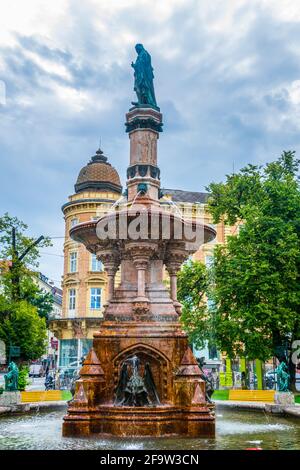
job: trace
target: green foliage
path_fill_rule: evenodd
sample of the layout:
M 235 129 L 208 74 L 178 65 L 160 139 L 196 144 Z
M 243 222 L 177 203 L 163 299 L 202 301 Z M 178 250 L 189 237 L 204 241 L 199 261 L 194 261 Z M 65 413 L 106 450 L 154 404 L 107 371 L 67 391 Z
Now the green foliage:
M 215 400 L 228 400 L 229 398 L 229 389 L 224 389 L 226 390 L 216 390 L 213 392 L 212 399 Z
M 34 242 L 34 238 L 27 236 L 24 232 L 28 229 L 27 225 L 16 217 L 13 217 L 6 213 L 0 218 L 0 259 L 11 259 L 13 254 L 12 247 L 12 232 L 13 226 L 16 230 L 16 248 L 19 255 L 23 252 Z M 46 238 L 40 242 L 38 246 L 33 247 L 26 256 L 26 265 L 33 267 L 38 267 L 39 248 L 52 245 L 49 238 Z
M 38 359 L 45 352 L 46 325 L 53 303 L 52 295 L 44 292 L 37 286 L 32 267 L 38 267 L 39 247 L 51 245 L 49 238 L 42 240 L 38 246 L 32 247 L 22 260 L 17 259 L 33 244 L 34 239 L 26 235 L 27 225 L 15 217 L 11 217 L 6 213 L 0 219 L 0 259 L 11 261 L 13 265 L 8 269 L 3 268 L 0 278 L 0 337 L 7 345 L 12 344 L 21 347 L 21 360 L 28 360 Z M 12 228 L 16 228 L 16 251 L 12 247 Z
M 45 352 L 46 340 L 46 323 L 44 318 L 40 318 L 36 308 L 25 301 L 21 301 L 14 304 L 9 304 L 9 315 L 2 317 L 0 323 L 0 337 L 7 345 L 12 344 L 21 348 L 21 360 L 28 361 L 37 359 Z
M 24 233 L 27 229 L 27 225 L 15 217 L 11 217 L 6 213 L 0 219 L 0 259 L 10 261 L 11 264 L 8 270 L 3 269 L 0 279 L 2 291 L 6 297 L 13 301 L 23 299 L 31 300 L 32 291 L 34 283 L 33 274 L 33 269 L 38 266 L 39 248 L 51 245 L 50 239 L 46 238 L 40 241 L 38 245 L 32 246 L 35 240 Z M 12 243 L 12 229 L 15 228 L 16 242 L 14 250 Z M 22 256 L 30 246 L 30 249 L 22 259 Z
M 53 295 L 49 292 L 45 292 L 40 288 L 32 281 L 33 277 L 31 276 L 30 280 L 26 279 L 22 284 L 21 297 L 29 303 L 37 308 L 38 313 L 40 317 L 45 319 L 47 323 L 53 308 Z
M 19 391 L 23 391 L 25 390 L 27 385 L 29 385 L 30 382 L 28 378 L 29 378 L 29 367 L 27 366 L 22 366 L 19 370 L 18 385 L 18 389 Z
M 0 395 L 2 395 L 4 391 L 4 389 L 1 385 L 0 387 Z
M 61 392 L 62 396 L 62 400 L 65 401 L 71 400 L 72 398 L 72 393 L 68 390 L 62 390 Z
M 213 272 L 214 328 L 219 347 L 232 357 L 238 354 L 244 354 L 250 359 L 259 359 L 264 360 L 278 353 L 279 347 L 286 345 L 291 349 L 291 344 L 294 339 L 299 339 L 300 331 L 300 319 L 299 315 L 300 295 L 299 270 L 300 252 L 299 236 L 300 232 L 300 193 L 296 173 L 300 163 L 293 152 L 284 152 L 278 160 L 261 167 L 249 165 L 237 174 L 228 176 L 226 183 L 212 184 L 208 187 L 210 191 L 209 208 L 216 223 L 224 219 L 226 223 L 233 224 L 242 221 L 244 226 L 237 236 L 228 237 L 227 246 L 217 246 L 214 252 Z
M 197 261 L 188 261 L 182 268 L 178 275 L 178 299 L 182 304 L 183 308 L 182 309 L 181 321 L 184 329 L 187 333 L 190 341 L 199 349 L 203 348 L 206 340 L 211 340 L 211 334 L 209 316 L 207 311 L 206 298 L 206 294 L 208 287 L 208 275 L 205 266 L 201 263 Z

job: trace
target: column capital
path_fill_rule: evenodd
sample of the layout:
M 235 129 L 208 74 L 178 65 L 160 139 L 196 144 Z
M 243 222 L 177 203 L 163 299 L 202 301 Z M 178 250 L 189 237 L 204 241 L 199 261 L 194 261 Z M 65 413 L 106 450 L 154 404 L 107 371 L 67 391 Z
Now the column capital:
M 145 243 L 141 244 L 138 242 L 132 242 L 126 246 L 126 253 L 129 254 L 134 264 L 137 269 L 146 269 L 151 258 L 153 257 L 157 250 L 157 243 Z
M 166 266 L 166 268 L 170 276 L 177 276 L 177 274 L 180 269 L 182 263 L 176 262 L 167 261 L 165 264 Z
M 166 267 L 170 276 L 175 275 L 176 275 L 179 270 L 180 270 L 181 266 L 186 259 L 186 254 L 178 254 L 174 253 L 172 254 L 167 256 L 164 261 Z
M 108 275 L 115 275 L 119 267 L 120 263 L 120 257 L 119 253 L 115 250 L 102 250 L 97 253 L 96 252 L 97 259 L 101 260 L 103 263 L 105 267 L 105 269 Z

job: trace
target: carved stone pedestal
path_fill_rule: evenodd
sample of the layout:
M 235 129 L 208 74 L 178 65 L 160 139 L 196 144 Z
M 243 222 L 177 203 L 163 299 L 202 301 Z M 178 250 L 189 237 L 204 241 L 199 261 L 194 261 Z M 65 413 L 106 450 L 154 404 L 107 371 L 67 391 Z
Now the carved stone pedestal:
M 74 400 L 69 403 L 68 414 L 64 419 L 63 436 L 88 435 L 96 433 L 124 436 L 157 436 L 180 435 L 192 437 L 204 436 L 209 437 L 214 436 L 215 431 L 214 414 L 214 405 L 205 402 L 205 382 L 201 379 L 198 365 L 187 343 L 187 339 L 178 324 L 165 325 L 132 323 L 120 325 L 104 322 L 101 331 L 95 335 L 92 352 L 84 363 L 94 363 L 83 367 L 80 380 L 77 382 Z M 147 362 L 151 369 L 160 403 L 153 406 L 134 407 L 118 406 L 113 402 L 123 363 L 133 356 L 138 356 L 143 367 Z
M 99 434 L 108 434 L 118 436 L 166 436 L 175 435 L 188 437 L 215 436 L 214 405 L 205 401 L 205 383 L 201 378 L 200 370 L 189 346 L 186 334 L 182 330 L 179 322 L 180 304 L 177 299 L 177 273 L 181 265 L 191 253 L 190 242 L 186 229 L 201 229 L 202 236 L 193 252 L 203 243 L 215 238 L 215 230 L 194 220 L 187 222 L 177 215 L 166 212 L 160 205 L 160 172 L 157 166 L 157 140 L 162 128 L 162 116 L 158 109 L 140 106 L 132 108 L 126 116 L 126 125 L 130 140 L 130 165 L 127 172 L 127 203 L 126 208 L 108 213 L 97 222 L 81 223 L 71 229 L 70 235 L 73 240 L 82 243 L 104 263 L 109 278 L 109 296 L 100 330 L 94 334 L 93 347 L 82 368 L 73 400 L 69 403 L 68 412 L 64 418 L 63 431 L 64 436 Z M 170 294 L 164 284 L 163 273 L 165 265 L 170 275 Z M 120 265 L 122 283 L 114 289 L 114 276 Z M 104 227 L 115 227 L 111 232 Z
M 123 437 L 153 437 L 172 436 L 176 435 L 186 437 L 214 437 L 215 431 L 214 417 L 211 413 L 211 409 L 212 405 L 205 405 L 192 408 L 169 406 L 156 406 L 155 408 L 135 407 L 137 408 L 127 407 L 107 406 L 103 405 L 97 410 L 93 410 L 88 414 L 84 414 L 80 412 L 70 414 L 65 419 L 63 427 L 63 436 L 87 436 L 95 434 L 107 435 Z

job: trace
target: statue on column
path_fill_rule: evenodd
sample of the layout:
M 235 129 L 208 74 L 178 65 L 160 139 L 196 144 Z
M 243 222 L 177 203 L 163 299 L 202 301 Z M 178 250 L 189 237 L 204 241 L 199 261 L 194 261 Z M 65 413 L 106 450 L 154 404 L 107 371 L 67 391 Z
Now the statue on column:
M 134 70 L 134 91 L 136 92 L 138 101 L 131 103 L 136 106 L 147 105 L 157 108 L 157 106 L 154 89 L 153 80 L 154 76 L 153 72 L 153 68 L 151 64 L 151 57 L 149 53 L 145 50 L 142 44 L 136 44 L 135 49 L 138 55 L 135 63 L 132 62 L 131 65 Z

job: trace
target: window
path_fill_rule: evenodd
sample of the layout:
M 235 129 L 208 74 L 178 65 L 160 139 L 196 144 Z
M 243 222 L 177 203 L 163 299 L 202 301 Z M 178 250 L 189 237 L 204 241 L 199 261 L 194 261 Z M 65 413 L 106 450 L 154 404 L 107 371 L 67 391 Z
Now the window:
M 78 348 L 78 340 L 76 339 L 72 339 L 68 340 L 60 340 L 60 354 L 59 358 L 60 362 L 60 367 L 66 368 L 70 367 L 70 366 L 75 368 L 77 366 Z
M 100 309 L 101 307 L 101 288 L 91 288 L 90 291 L 90 308 L 93 309 Z
M 98 272 L 103 271 L 103 265 L 101 261 L 97 259 L 95 254 L 92 254 L 91 259 L 91 270 L 94 272 Z
M 73 218 L 72 220 L 71 218 L 70 227 L 71 228 L 78 224 L 79 222 L 77 218 Z
M 93 345 L 93 340 L 89 339 L 80 339 L 81 347 L 81 352 L 80 350 L 81 355 L 81 359 L 83 357 L 86 357 Z
M 209 242 L 208 243 L 212 244 L 217 243 L 218 236 L 218 232 L 217 228 L 218 229 L 217 225 L 213 224 L 210 224 L 208 225 L 216 231 L 216 237 L 212 240 Z
M 59 341 L 60 348 L 59 361 L 59 367 L 62 371 L 67 372 L 72 376 L 74 371 L 81 367 L 82 359 L 87 356 L 88 353 L 92 346 L 92 340 L 88 339 L 71 339 L 67 340 L 63 339 Z
M 76 290 L 74 289 L 70 289 L 69 292 L 69 311 L 74 311 L 76 306 Z
M 213 256 L 207 255 L 209 256 L 205 256 L 205 264 L 207 268 L 208 268 L 212 267 L 213 263 Z
M 208 358 L 211 360 L 218 360 L 219 358 L 218 350 L 214 344 L 210 345 L 208 345 Z
M 77 252 L 71 252 L 70 255 L 70 272 L 73 273 L 77 271 Z

